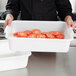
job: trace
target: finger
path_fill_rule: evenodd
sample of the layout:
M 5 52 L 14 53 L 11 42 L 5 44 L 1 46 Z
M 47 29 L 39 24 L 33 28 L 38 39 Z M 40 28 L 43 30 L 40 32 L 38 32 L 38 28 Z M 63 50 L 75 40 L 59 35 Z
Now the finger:
M 73 24 L 72 27 L 73 30 L 75 28 Z
M 76 29 L 76 25 L 75 23 L 75 27 Z
M 72 27 L 73 30 L 74 28 L 75 23 L 72 21 L 67 21 L 68 27 Z
M 8 26 L 10 26 L 13 20 L 9 20 L 8 22 Z
M 75 27 L 75 23 L 72 21 L 71 27 L 74 29 Z
M 8 24 L 8 20 L 5 20 L 4 26 L 5 28 Z
M 71 23 L 72 22 L 68 21 L 67 22 L 68 27 L 71 27 Z

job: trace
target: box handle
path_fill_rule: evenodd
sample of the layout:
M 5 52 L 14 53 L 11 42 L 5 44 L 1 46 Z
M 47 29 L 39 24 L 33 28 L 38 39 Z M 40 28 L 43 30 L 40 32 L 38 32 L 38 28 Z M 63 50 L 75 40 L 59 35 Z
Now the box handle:
M 74 33 L 72 28 L 70 26 L 69 28 L 69 32 L 72 38 L 73 40 L 74 38 Z
M 7 37 L 8 39 L 8 36 L 12 30 L 10 26 L 7 25 L 4 31 L 6 39 Z

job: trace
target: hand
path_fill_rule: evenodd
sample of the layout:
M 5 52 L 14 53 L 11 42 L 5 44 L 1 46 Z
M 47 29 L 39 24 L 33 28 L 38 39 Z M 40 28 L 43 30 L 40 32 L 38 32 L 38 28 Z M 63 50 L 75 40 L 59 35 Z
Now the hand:
M 66 16 L 65 18 L 65 22 L 69 25 L 68 26 L 73 28 L 74 29 L 75 28 L 75 24 L 72 18 L 70 17 L 72 16 Z
M 5 26 L 6 28 L 7 25 L 11 25 L 11 24 L 14 19 L 15 18 L 11 15 L 13 14 L 7 14 L 5 21 L 4 27 Z

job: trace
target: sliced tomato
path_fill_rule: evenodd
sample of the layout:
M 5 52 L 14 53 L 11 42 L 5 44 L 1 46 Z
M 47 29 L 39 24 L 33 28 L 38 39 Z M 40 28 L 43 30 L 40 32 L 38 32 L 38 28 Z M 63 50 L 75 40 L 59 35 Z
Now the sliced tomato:
M 46 36 L 42 34 L 40 34 L 36 36 L 38 37 L 36 38 L 46 38 Z
M 18 37 L 28 37 L 26 36 L 28 35 L 23 32 L 18 32 L 17 38 Z
M 31 31 L 29 30 L 27 30 L 23 32 L 19 32 L 13 33 L 14 36 L 19 37 L 32 38 L 44 38 L 57 39 L 64 39 L 64 34 L 63 36 L 62 32 L 56 31 L 45 32 L 41 33 L 42 32 L 38 29 L 35 29 Z
M 27 37 L 30 38 L 37 38 L 36 34 L 31 34 Z
M 12 34 L 15 36 L 19 35 L 18 34 L 17 32 Z
M 61 32 L 56 32 L 55 35 L 61 35 L 63 33 Z
M 47 34 L 49 33 L 46 32 L 41 33 L 46 36 L 47 39 Z
M 55 35 L 61 35 L 62 33 L 63 32 L 55 31 L 51 31 L 48 33 Z
M 55 37 L 55 36 L 49 33 L 47 33 L 47 38 L 49 38 L 54 39 Z
M 57 32 L 53 31 L 48 32 L 53 35 L 55 35 L 55 33 Z
M 29 30 L 24 31 L 25 34 L 30 35 L 32 32 Z
M 31 31 L 33 32 L 31 33 L 36 34 L 41 34 L 41 31 L 39 29 L 35 29 Z
M 60 39 L 64 39 L 64 35 L 60 34 L 62 35 L 57 35 L 56 38 Z
M 44 32 L 41 34 L 46 35 L 47 35 L 48 32 Z

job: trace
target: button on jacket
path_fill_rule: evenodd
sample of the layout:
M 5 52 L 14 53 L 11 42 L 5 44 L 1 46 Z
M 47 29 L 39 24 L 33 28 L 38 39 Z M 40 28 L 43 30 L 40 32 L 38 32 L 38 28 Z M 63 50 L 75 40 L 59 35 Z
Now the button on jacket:
M 61 20 L 65 20 L 63 19 L 68 15 L 72 16 L 72 10 L 71 5 L 69 1 L 70 0 L 8 0 L 6 7 L 6 12 L 4 14 L 4 18 L 6 14 L 11 13 L 14 17 L 15 20 L 20 12 L 21 14 L 21 20 L 45 20 L 56 21 L 57 20 L 57 16 L 58 14 L 61 19 Z

